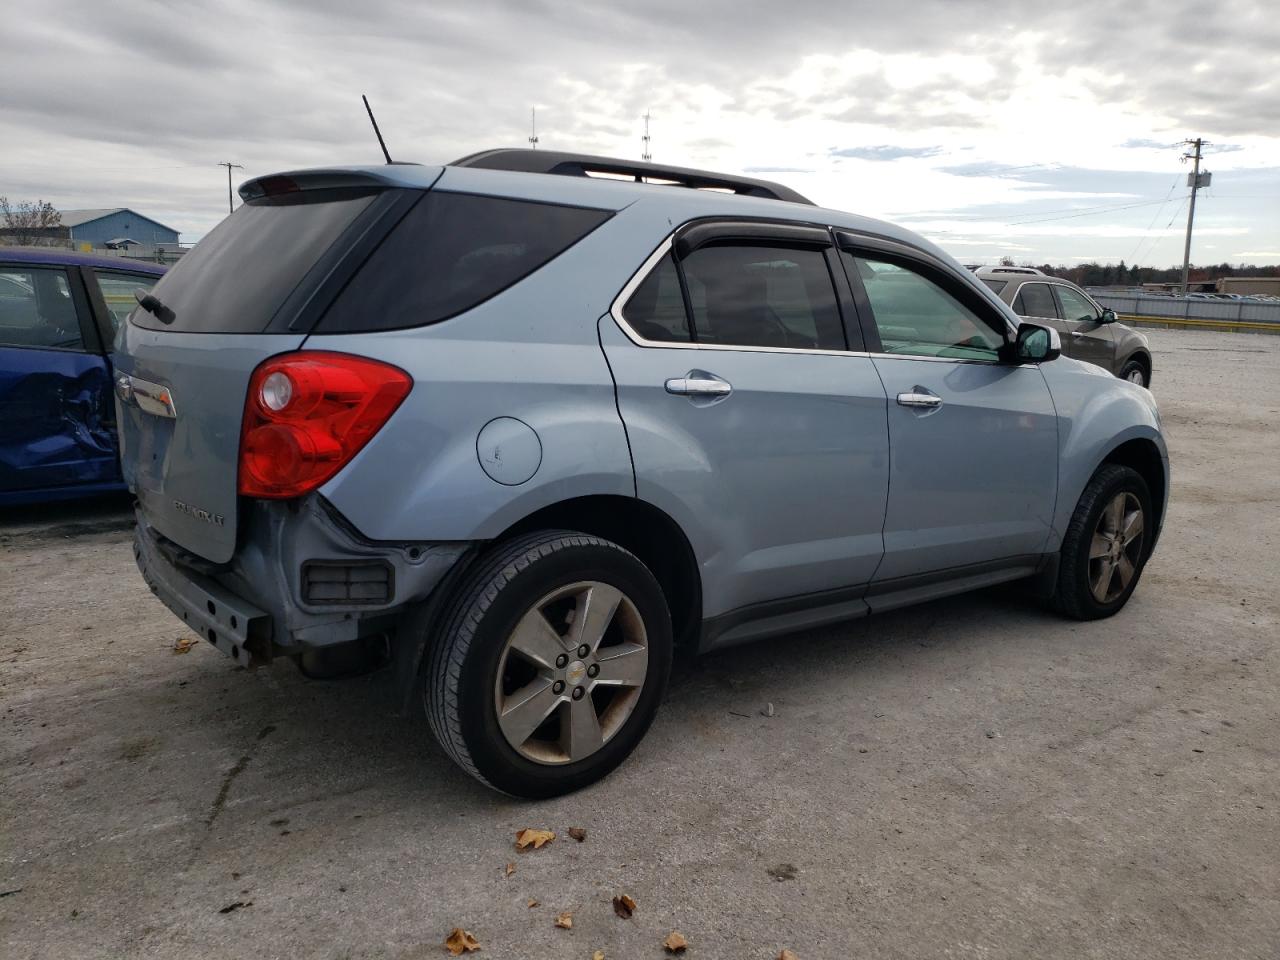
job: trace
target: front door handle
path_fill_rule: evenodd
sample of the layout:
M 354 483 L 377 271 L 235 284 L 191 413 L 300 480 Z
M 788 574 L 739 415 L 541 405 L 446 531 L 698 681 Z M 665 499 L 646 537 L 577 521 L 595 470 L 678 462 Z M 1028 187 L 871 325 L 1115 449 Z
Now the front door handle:
M 669 394 L 706 399 L 723 399 L 731 394 L 732 388 L 730 383 L 715 375 L 701 370 L 691 370 L 684 377 L 665 380 L 665 389 Z
M 936 409 L 943 404 L 942 398 L 927 391 L 917 386 L 912 391 L 899 393 L 896 398 L 899 405 L 915 408 Z

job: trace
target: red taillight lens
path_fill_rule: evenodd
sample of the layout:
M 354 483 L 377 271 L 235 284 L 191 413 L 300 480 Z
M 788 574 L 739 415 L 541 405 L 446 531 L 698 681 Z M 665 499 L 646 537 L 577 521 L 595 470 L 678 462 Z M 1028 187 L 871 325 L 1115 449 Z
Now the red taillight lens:
M 279 499 L 295 497 L 319 487 L 339 471 L 389 419 L 411 389 L 412 379 L 402 370 L 381 362 L 338 353 L 300 352 L 267 360 L 256 369 L 249 384 L 241 436 L 238 492 L 244 496 Z

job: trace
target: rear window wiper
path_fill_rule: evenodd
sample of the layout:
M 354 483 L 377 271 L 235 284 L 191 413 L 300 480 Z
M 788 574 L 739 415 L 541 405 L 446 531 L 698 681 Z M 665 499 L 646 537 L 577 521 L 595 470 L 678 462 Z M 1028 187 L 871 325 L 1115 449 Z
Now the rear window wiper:
M 142 308 L 156 317 L 163 323 L 167 325 L 172 323 L 176 316 L 173 310 L 166 306 L 156 297 L 142 288 L 137 288 L 134 292 L 135 299 Z

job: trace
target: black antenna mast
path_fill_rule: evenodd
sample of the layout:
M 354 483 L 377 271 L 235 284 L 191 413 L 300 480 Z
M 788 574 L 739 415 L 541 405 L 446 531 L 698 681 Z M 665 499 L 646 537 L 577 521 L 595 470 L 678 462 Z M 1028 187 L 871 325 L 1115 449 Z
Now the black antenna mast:
M 362 94 L 362 99 L 387 164 L 389 165 L 393 163 L 388 151 L 367 98 L 368 97 Z

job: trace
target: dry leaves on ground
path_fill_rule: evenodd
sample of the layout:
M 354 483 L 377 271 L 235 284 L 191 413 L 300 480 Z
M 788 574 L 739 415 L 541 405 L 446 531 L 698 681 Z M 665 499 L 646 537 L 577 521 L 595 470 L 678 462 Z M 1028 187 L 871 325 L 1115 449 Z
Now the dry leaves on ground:
M 631 917 L 636 909 L 637 905 L 635 900 L 627 894 L 621 894 L 614 897 L 612 902 L 615 913 L 621 918 L 627 919 Z
M 778 955 L 777 960 L 799 960 L 799 956 L 789 949 L 783 948 Z
M 187 652 L 199 643 L 198 639 L 190 637 L 185 637 L 176 639 L 171 649 L 174 654 L 183 654 Z
M 443 943 L 445 948 L 452 956 L 458 956 L 465 952 L 473 952 L 480 949 L 480 945 L 469 931 L 459 928 L 454 928 Z
M 601 950 L 595 950 L 592 955 L 592 960 L 605 960 L 605 953 Z
M 517 831 L 515 845 L 518 850 L 524 851 L 530 848 L 537 849 L 555 839 L 556 834 L 552 831 L 543 829 L 527 828 Z
M 672 931 L 663 942 L 663 946 L 666 952 L 673 954 L 677 954 L 682 953 L 687 949 L 688 943 L 685 937 L 677 931 Z
M 509 862 L 505 865 L 504 872 L 505 877 L 509 877 L 515 872 L 516 868 L 516 864 L 513 862 Z
M 567 832 L 571 838 L 580 843 L 585 841 L 587 834 L 585 829 L 577 827 L 570 827 Z
M 528 909 L 532 909 L 538 907 L 541 903 L 535 899 L 529 899 L 527 902 Z
M 573 925 L 572 913 L 568 911 L 559 913 L 555 918 L 554 923 L 556 927 L 566 929 L 571 929 Z

